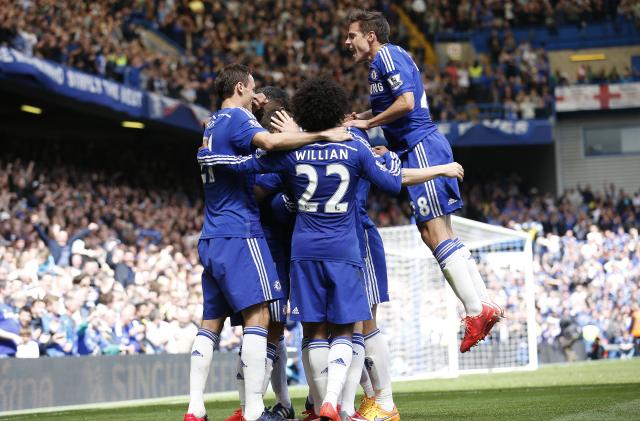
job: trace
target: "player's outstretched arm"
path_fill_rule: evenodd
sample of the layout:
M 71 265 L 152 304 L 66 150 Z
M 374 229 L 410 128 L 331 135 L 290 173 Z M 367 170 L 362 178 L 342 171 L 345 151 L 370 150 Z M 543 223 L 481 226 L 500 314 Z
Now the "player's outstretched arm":
M 299 148 L 317 141 L 339 142 L 351 139 L 351 135 L 342 127 L 338 127 L 320 132 L 286 132 L 280 133 L 258 132 L 253 138 L 252 143 L 259 148 L 267 151 L 290 150 Z
M 349 121 L 356 120 L 368 120 L 372 118 L 373 114 L 371 109 L 365 111 L 360 113 L 354 112 L 351 113 L 346 116 L 344 121 L 343 124 Z
M 427 168 L 402 168 L 402 185 L 405 186 L 413 185 L 423 183 L 437 177 L 441 176 L 453 178 L 457 178 L 459 181 L 463 181 L 464 175 L 464 170 L 462 166 L 456 162 L 443 165 L 438 165 Z
M 362 174 L 365 178 L 386 192 L 395 195 L 399 193 L 401 188 L 401 164 L 399 158 L 395 153 L 389 152 L 383 155 L 385 163 L 381 163 L 376 157 L 376 154 L 371 150 L 369 146 L 359 142 L 357 145 L 361 164 Z
M 345 122 L 343 126 L 348 127 L 352 126 L 367 130 L 368 129 L 391 123 L 409 113 L 414 109 L 414 97 L 413 92 L 405 92 L 398 96 L 392 104 L 383 112 L 369 119 L 358 119 Z

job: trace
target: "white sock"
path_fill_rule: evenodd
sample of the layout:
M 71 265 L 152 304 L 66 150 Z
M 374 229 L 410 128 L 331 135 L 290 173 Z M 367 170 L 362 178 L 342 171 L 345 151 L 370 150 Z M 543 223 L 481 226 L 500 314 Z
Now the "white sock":
M 393 401 L 390 368 L 390 354 L 388 345 L 378 329 L 376 329 L 365 336 L 365 352 L 367 360 L 367 368 L 370 379 L 374 389 L 377 403 L 386 411 L 391 411 L 395 406 Z
M 313 339 L 309 341 L 308 349 L 309 349 L 310 383 L 313 382 L 313 387 L 310 387 L 314 403 L 314 409 L 316 413 L 319 413 L 320 407 L 327 392 L 328 368 L 329 352 L 330 352 L 328 340 L 324 339 Z
M 366 368 L 370 361 L 371 360 L 367 361 L 365 357 L 360 380 L 360 384 L 363 390 L 365 395 L 369 398 L 375 397 L 375 393 L 373 387 L 367 368 Z
M 200 328 L 193 342 L 190 360 L 190 399 L 187 413 L 192 414 L 199 418 L 204 417 L 206 413 L 203 396 L 206 385 L 206 382 L 209 372 L 214 350 L 217 346 L 219 341 L 219 335 L 207 329 Z
M 275 393 L 277 402 L 283 406 L 288 408 L 292 408 L 288 387 L 286 370 L 288 357 L 286 344 L 283 336 L 281 336 L 277 347 L 276 358 L 271 376 L 271 382 L 274 393 Z
M 302 360 L 303 368 L 309 389 L 307 399 L 312 406 L 314 397 L 318 393 L 315 390 L 315 383 L 313 380 L 312 370 L 311 368 L 309 354 L 309 347 L 310 339 L 307 337 L 303 337 L 302 342 L 301 348 Z
M 274 366 L 276 355 L 277 346 L 272 343 L 267 343 L 267 356 L 265 364 L 265 375 L 263 383 L 263 397 L 266 392 L 269 384 Z
M 265 372 L 265 366 L 267 342 L 267 331 L 265 328 L 253 326 L 254 327 L 245 327 L 244 331 L 241 358 L 244 365 L 245 399 L 245 407 L 243 414 L 246 420 L 251 421 L 258 419 L 264 410 L 264 404 L 262 395 Z
M 469 273 L 467 260 L 460 248 L 461 243 L 457 243 L 450 239 L 447 239 L 439 244 L 433 252 L 434 255 L 440 265 L 444 275 L 456 295 L 462 301 L 467 316 L 475 316 L 481 313 L 482 309 L 482 304 L 474 285 L 474 283 Z
M 353 334 L 352 340 L 353 348 L 353 355 L 351 364 L 348 370 L 346 379 L 341 396 L 341 411 L 343 411 L 350 416 L 355 414 L 355 397 L 362 374 L 364 365 L 365 354 L 363 334 Z
M 468 271 L 471 277 L 476 291 L 481 301 L 486 302 L 490 302 L 490 300 L 484 280 L 481 275 L 476 261 L 466 246 L 462 243 L 460 239 L 456 238 L 454 241 L 461 245 L 460 249 L 464 256 L 467 260 L 467 265 Z
M 238 358 L 236 374 L 236 384 L 239 396 L 239 400 L 240 406 L 244 414 L 245 404 L 245 394 L 244 371 L 244 364 L 241 357 L 242 349 L 242 345 L 239 351 Z
M 335 409 L 337 405 L 338 398 L 341 394 L 353 356 L 352 342 L 350 337 L 337 337 L 332 339 L 328 357 L 328 370 L 327 391 L 322 404 L 327 402 L 332 404 Z

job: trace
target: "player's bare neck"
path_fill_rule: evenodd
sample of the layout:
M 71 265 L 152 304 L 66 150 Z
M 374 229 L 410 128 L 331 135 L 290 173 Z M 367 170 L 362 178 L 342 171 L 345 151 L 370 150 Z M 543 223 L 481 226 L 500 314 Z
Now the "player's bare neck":
M 221 105 L 222 108 L 239 108 L 243 107 L 243 105 L 241 99 L 237 97 L 235 95 L 231 97 L 224 100 Z
M 370 49 L 370 53 L 368 58 L 370 62 L 372 62 L 376 56 L 378 52 L 384 45 L 379 43 L 380 42 L 376 41 L 371 44 Z

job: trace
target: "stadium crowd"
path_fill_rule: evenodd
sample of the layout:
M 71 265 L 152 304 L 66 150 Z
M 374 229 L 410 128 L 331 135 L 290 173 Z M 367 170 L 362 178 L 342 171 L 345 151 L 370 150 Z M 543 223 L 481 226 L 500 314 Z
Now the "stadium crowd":
M 434 1 L 422 0 L 404 0 L 403 7 L 426 34 L 432 37 L 438 33 L 455 31 L 459 32 L 498 29 L 506 29 L 518 27 L 545 26 L 552 32 L 560 25 L 576 25 L 583 28 L 591 22 L 615 21 L 624 18 L 640 23 L 640 9 L 636 1 L 632 0 L 611 1 L 593 0 L 584 1 L 562 0 L 555 1 L 543 0 L 517 1 L 501 1 L 483 0 L 477 1 L 465 0 L 454 2 L 439 0 Z
M 202 313 L 200 275 L 196 244 L 202 220 L 202 204 L 197 194 L 183 194 L 181 188 L 145 186 L 102 172 L 61 163 L 49 166 L 16 160 L 0 161 L 0 354 L 22 357 L 130 353 L 189 352 Z M 352 2 L 257 1 L 247 5 L 237 1 L 202 0 L 58 2 L 46 0 L 0 1 L 0 44 L 134 86 L 212 108 L 216 101 L 210 88 L 217 71 L 230 60 L 249 62 L 259 85 L 270 84 L 293 91 L 302 79 L 330 69 L 336 79 L 351 90 L 354 110 L 367 109 L 366 67 L 355 67 L 343 46 L 344 30 L 335 24 L 345 17 Z M 540 340 L 568 345 L 583 337 L 591 355 L 627 356 L 640 349 L 640 311 L 639 307 L 640 249 L 636 227 L 640 225 L 640 191 L 633 194 L 608 187 L 598 192 L 586 187 L 569 190 L 559 197 L 523 190 L 517 179 L 465 184 L 466 216 L 487 222 L 537 232 L 536 271 Z M 441 69 L 425 69 L 424 78 L 433 118 L 442 121 L 475 119 L 484 116 L 524 119 L 549 116 L 553 109 L 552 86 L 570 83 L 569 77 L 551 69 L 545 52 L 526 43 L 517 44 L 508 29 L 502 38 L 495 33 L 490 40 L 490 53 L 471 63 L 449 62 Z M 415 1 L 405 4 L 416 22 L 426 24 L 426 33 L 483 28 L 506 29 L 521 25 L 574 23 L 583 25 L 594 19 L 639 18 L 638 2 L 486 2 Z M 379 227 L 410 223 L 410 205 L 402 199 L 373 194 L 369 209 Z M 142 39 L 141 27 L 156 28 L 185 51 L 175 56 L 154 51 Z M 628 71 L 595 75 L 586 67 L 575 76 L 578 83 L 632 80 Z M 232 350 L 239 345 L 241 331 L 226 328 L 219 347 Z M 396 18 L 387 0 L 360 4 L 384 11 L 394 29 Z M 402 44 L 407 37 L 402 31 L 394 36 Z
M 108 176 L 102 172 L 57 164 L 52 167 L 16 160 L 0 164 L 0 354 L 22 357 L 135 353 L 188 352 L 202 314 L 200 276 L 196 245 L 202 217 L 201 201 L 180 193 L 178 189 L 152 189 Z M 599 192 L 587 187 L 567 190 L 560 198 L 523 190 L 515 177 L 506 180 L 474 184 L 464 192 L 468 215 L 488 222 L 537 232 L 535 272 L 540 341 L 566 345 L 565 336 L 572 334 L 572 342 L 583 339 L 588 352 L 598 336 L 598 346 L 610 357 L 633 354 L 640 345 L 640 290 L 640 241 L 637 228 L 640 220 L 640 191 L 632 195 L 610 186 Z M 369 213 L 380 227 L 408 223 L 408 205 L 402 200 L 373 194 Z M 229 351 L 239 346 L 241 331 L 226 327 L 219 347 Z
M 51 60 L 136 87 L 212 109 L 216 101 L 211 88 L 214 78 L 223 65 L 231 61 L 241 61 L 249 64 L 258 83 L 279 86 L 292 93 L 303 78 L 329 72 L 350 91 L 355 110 L 368 109 L 367 69 L 363 66 L 354 66 L 344 45 L 344 29 L 341 25 L 352 5 L 350 1 L 304 2 L 297 0 L 260 1 L 246 4 L 236 1 L 204 0 L 57 2 L 45 0 L 22 1 L 0 0 L 0 45 L 12 46 L 26 54 Z M 450 62 L 437 69 L 426 66 L 423 70 L 433 118 L 440 121 L 463 121 L 480 118 L 530 119 L 548 117 L 553 111 L 552 86 L 569 82 L 570 78 L 555 69 L 552 73 L 545 50 L 532 48 L 527 42 L 518 45 L 508 29 L 502 37 L 495 32 L 489 41 L 490 53 L 470 62 Z M 550 18 L 559 24 L 596 19 L 631 18 L 640 13 L 631 1 L 622 1 L 616 9 L 615 2 L 498 2 L 476 1 L 453 2 L 417 0 L 406 2 L 405 8 L 428 34 L 450 30 L 475 29 L 476 22 L 482 28 L 508 28 L 545 22 Z M 387 0 L 365 2 L 359 5 L 384 11 L 393 28 L 400 28 L 392 37 L 397 44 L 406 45 L 407 35 Z M 152 47 L 141 31 L 145 28 L 154 29 L 179 46 L 180 52 L 169 54 Z M 611 70 L 607 80 L 613 81 L 634 78 L 630 71 Z M 585 75 L 577 81 L 599 80 L 600 74 L 592 76 L 585 68 Z

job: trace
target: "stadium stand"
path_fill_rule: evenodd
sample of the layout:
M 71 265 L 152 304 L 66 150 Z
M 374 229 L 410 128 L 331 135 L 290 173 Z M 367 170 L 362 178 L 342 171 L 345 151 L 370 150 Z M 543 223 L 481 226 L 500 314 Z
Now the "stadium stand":
M 0 342 L 0 355 L 45 356 L 134 353 L 188 352 L 201 311 L 200 272 L 195 245 L 201 222 L 201 202 L 192 184 L 176 174 L 174 186 L 160 186 L 143 176 L 148 172 L 137 166 L 140 177 L 118 178 L 116 169 L 85 169 L 63 162 L 4 160 L 0 164 L 0 329 L 11 334 Z M 295 1 L 257 2 L 247 5 L 237 1 L 81 2 L 20 1 L 0 0 L 0 45 L 143 89 L 210 108 L 217 102 L 210 90 L 217 71 L 232 59 L 250 63 L 260 84 L 272 84 L 293 91 L 301 80 L 330 68 L 335 78 L 351 89 L 354 109 L 366 109 L 366 69 L 353 67 L 344 49 L 341 28 L 334 24 L 346 15 L 350 2 L 340 1 L 308 5 Z M 600 191 L 578 186 L 555 199 L 551 194 L 524 189 L 515 178 L 465 182 L 466 217 L 536 233 L 535 270 L 541 341 L 565 350 L 568 359 L 575 358 L 569 348 L 578 340 L 592 357 L 621 357 L 640 352 L 640 316 L 638 282 L 640 275 L 640 245 L 636 228 L 640 223 L 640 192 L 622 192 L 609 185 Z M 574 79 L 551 67 L 544 47 L 519 41 L 519 30 L 545 24 L 548 31 L 604 25 L 638 25 L 640 13 L 637 2 L 621 1 L 615 10 L 607 6 L 616 2 L 469 2 L 405 2 L 412 18 L 432 38 L 446 31 L 484 30 L 486 53 L 471 63 L 451 61 L 440 69 L 425 68 L 425 81 L 434 118 L 439 121 L 466 121 L 481 118 L 520 119 L 548 118 L 554 111 L 552 87 L 575 83 L 630 82 L 639 80 L 637 70 L 612 68 L 605 74 L 590 72 L 587 65 Z M 374 194 L 369 211 L 381 227 L 410 223 L 408 202 Z M 143 30 L 157 32 L 175 46 L 176 55 L 163 54 L 146 44 L 141 35 Z M 230 350 L 238 347 L 240 331 L 226 329 L 220 346 Z M 383 10 L 393 24 L 397 18 L 386 0 L 367 4 Z M 407 35 L 401 32 L 397 36 L 403 43 Z
M 234 60 L 250 63 L 258 83 L 280 86 L 292 93 L 302 79 L 330 69 L 336 79 L 350 88 L 355 110 L 367 108 L 366 70 L 360 66 L 354 67 L 345 49 L 339 24 L 345 17 L 351 3 L 343 1 L 312 3 L 278 1 L 274 2 L 259 1 L 242 7 L 238 1 L 91 2 L 53 3 L 42 1 L 14 2 L 3 0 L 0 16 L 0 45 L 10 46 L 26 54 L 60 63 L 141 89 L 211 108 L 216 102 L 211 92 L 212 80 L 224 64 Z M 441 69 L 425 67 L 425 81 L 434 119 L 440 121 L 465 121 L 479 118 L 528 119 L 549 117 L 553 112 L 552 86 L 567 83 L 571 78 L 555 68 L 552 72 L 545 49 L 517 37 L 509 29 L 545 24 L 550 16 L 556 26 L 567 24 L 586 26 L 588 22 L 614 21 L 627 24 L 638 19 L 638 12 L 631 2 L 622 1 L 618 10 L 611 9 L 613 3 L 593 2 L 527 2 L 525 6 L 518 2 L 463 2 L 456 6 L 450 2 L 406 2 L 406 9 L 428 35 L 450 31 L 495 30 L 486 34 L 486 46 L 476 46 L 480 53 L 473 62 L 450 62 Z M 638 71 L 612 69 L 606 75 L 594 74 L 587 67 L 577 81 L 638 81 Z M 163 54 L 142 33 L 150 30 L 170 40 L 177 46 L 176 54 Z M 385 12 L 393 28 L 397 18 L 388 2 L 380 1 L 368 5 Z M 403 45 L 408 37 L 402 30 L 393 37 Z
M 125 353 L 188 352 L 201 311 L 200 267 L 194 250 L 202 216 L 200 200 L 159 188 L 137 187 L 126 181 L 118 181 L 103 173 L 58 165 L 52 167 L 16 160 L 1 164 L 1 196 L 0 280 L 3 319 L 0 328 L 13 333 L 13 341 L 3 341 L 0 350 L 5 354 L 52 356 Z M 639 292 L 636 280 L 640 275 L 640 242 L 637 229 L 640 219 L 640 191 L 631 196 L 608 185 L 606 191 L 596 192 L 587 187 L 569 190 L 559 198 L 523 190 L 514 179 L 508 182 L 495 180 L 474 184 L 465 192 L 468 208 L 475 218 L 537 233 L 535 271 L 541 340 L 559 345 L 565 317 L 581 328 L 594 325 L 610 357 L 622 355 L 616 349 L 632 340 L 628 333 Z M 371 204 L 371 214 L 380 226 L 399 225 L 410 222 L 395 199 L 379 196 Z M 238 346 L 240 331 L 226 329 L 220 347 L 231 350 Z M 585 349 L 592 345 L 593 340 L 584 342 Z M 45 234 L 55 239 L 44 241 Z

